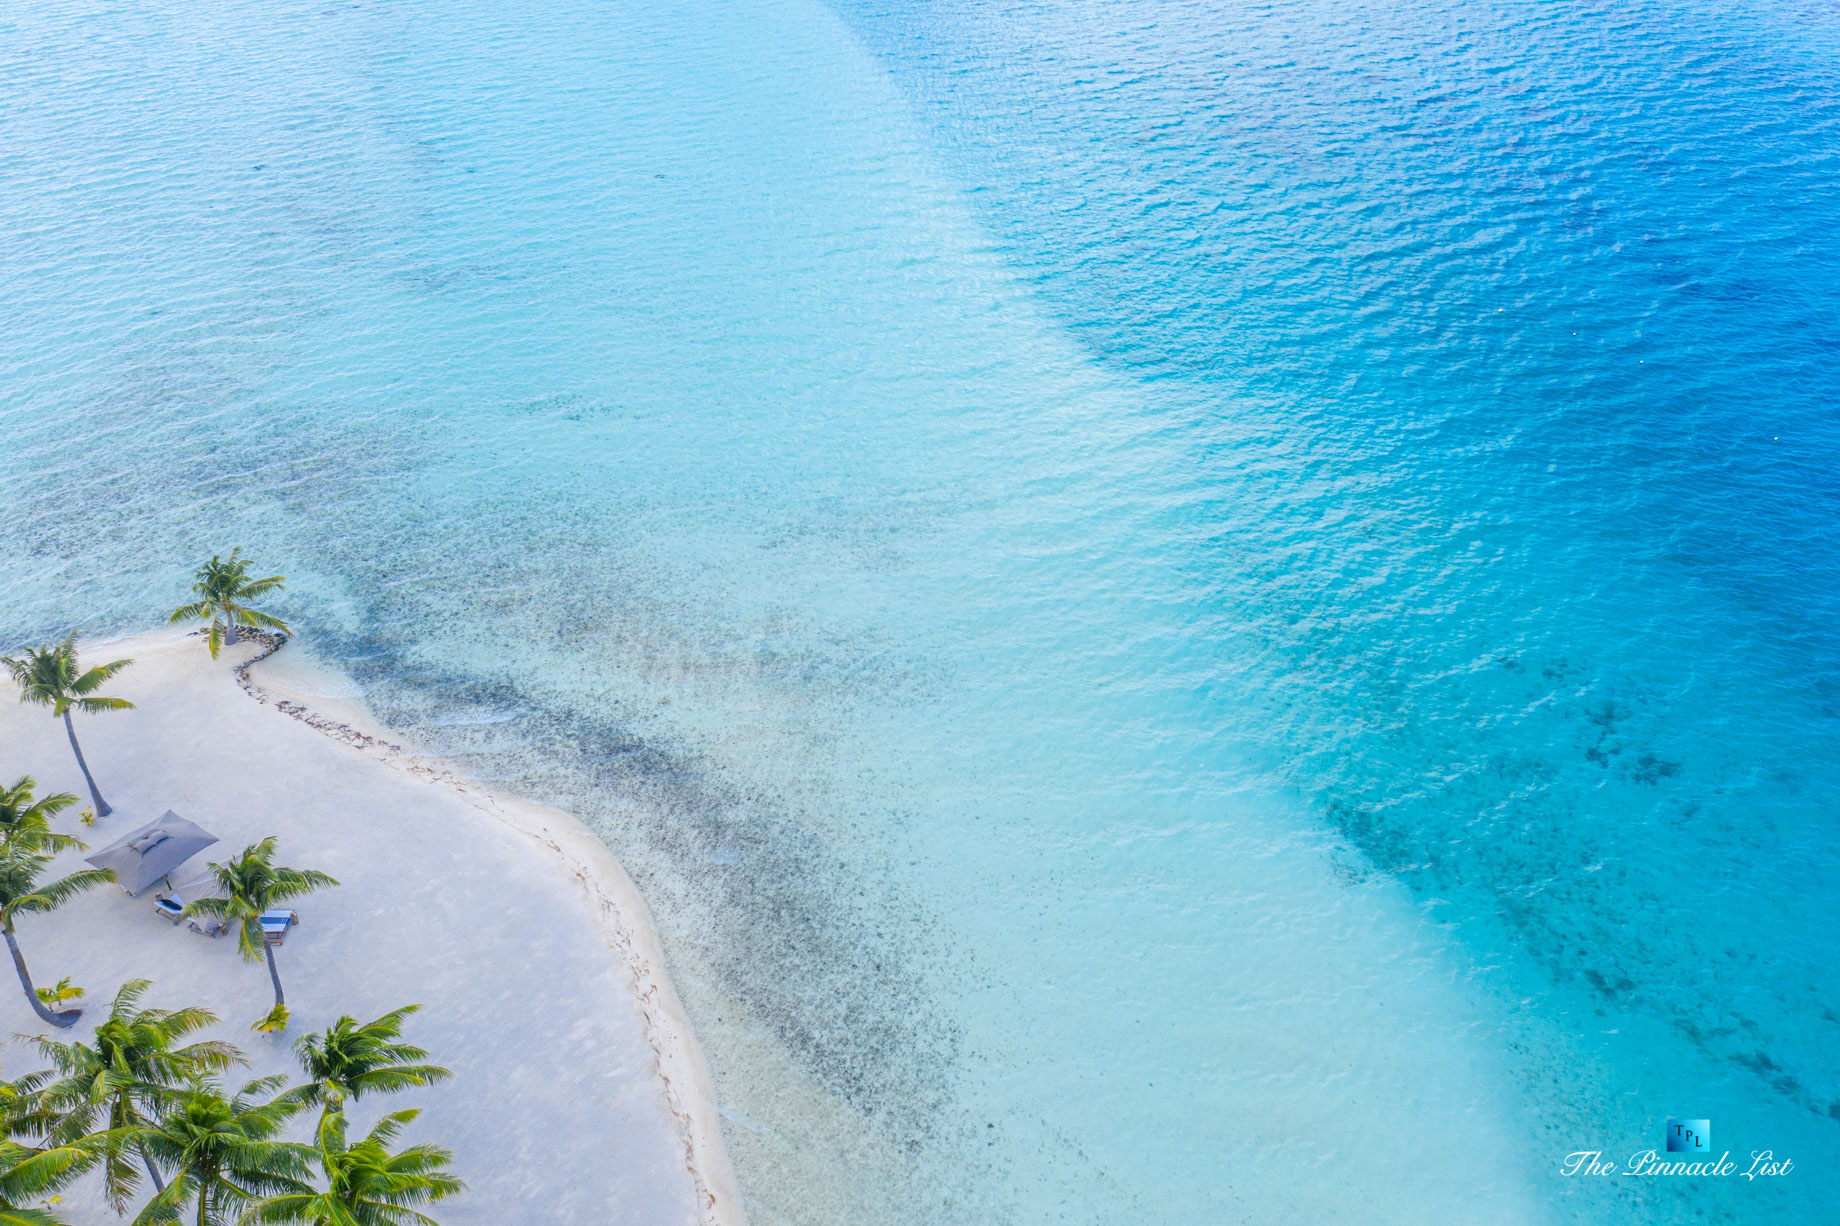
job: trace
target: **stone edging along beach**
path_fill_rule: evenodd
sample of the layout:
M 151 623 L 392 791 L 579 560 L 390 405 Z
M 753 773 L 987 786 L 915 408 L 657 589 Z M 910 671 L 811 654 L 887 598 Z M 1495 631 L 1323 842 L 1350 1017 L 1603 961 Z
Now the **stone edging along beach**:
M 255 701 L 290 716 L 325 735 L 404 772 L 452 791 L 498 822 L 545 847 L 588 897 L 602 940 L 628 971 L 647 1035 L 695 1187 L 702 1226 L 746 1226 L 738 1191 L 722 1139 L 713 1085 L 682 1006 L 663 969 L 664 961 L 649 912 L 630 877 L 615 857 L 585 826 L 562 810 L 494 793 L 473 782 L 433 767 L 410 750 L 313 709 L 306 703 L 265 690 L 250 671 L 289 641 L 281 634 L 253 633 L 265 649 L 233 670 L 238 686 Z

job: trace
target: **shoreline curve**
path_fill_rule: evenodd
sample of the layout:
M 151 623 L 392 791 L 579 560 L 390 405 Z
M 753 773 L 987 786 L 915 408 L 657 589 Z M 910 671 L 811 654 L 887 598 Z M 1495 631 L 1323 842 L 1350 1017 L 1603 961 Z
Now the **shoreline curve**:
M 648 908 L 620 861 L 584 824 L 560 808 L 505 795 L 429 764 L 425 756 L 386 738 L 381 727 L 368 732 L 313 706 L 305 697 L 262 685 L 254 671 L 290 641 L 286 635 L 250 631 L 243 637 L 263 642 L 263 650 L 230 670 L 239 688 L 253 700 L 293 718 L 325 736 L 418 779 L 445 788 L 506 827 L 546 848 L 588 897 L 601 939 L 629 974 L 634 995 L 695 1189 L 701 1226 L 747 1226 L 739 1191 L 722 1137 L 714 1087 L 683 1006 L 664 971 L 665 961 Z

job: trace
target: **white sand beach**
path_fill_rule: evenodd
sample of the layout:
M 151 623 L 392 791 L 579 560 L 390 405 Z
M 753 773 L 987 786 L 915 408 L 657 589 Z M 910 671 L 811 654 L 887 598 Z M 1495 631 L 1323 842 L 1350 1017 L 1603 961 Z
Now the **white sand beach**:
M 147 1005 L 209 1007 L 223 1020 L 209 1035 L 236 1043 L 251 1060 L 247 1075 L 297 1071 L 290 1045 L 344 1013 L 365 1021 L 402 1004 L 422 1004 L 404 1034 L 456 1074 L 444 1084 L 355 1104 L 353 1124 L 366 1128 L 385 1111 L 422 1107 L 408 1139 L 448 1145 L 469 1192 L 433 1207 L 443 1226 L 555 1223 L 559 1226 L 738 1226 L 744 1220 L 719 1135 L 710 1082 L 670 984 L 642 902 L 613 856 L 565 812 L 506 799 L 440 773 L 365 728 L 361 707 L 304 701 L 286 685 L 288 651 L 251 669 L 247 694 L 232 671 L 260 650 L 246 642 L 211 660 L 201 639 L 173 631 L 83 647 L 84 666 L 126 656 L 136 660 L 107 690 L 137 703 L 136 710 L 76 717 L 85 755 L 114 814 L 82 828 L 73 810 L 58 821 L 97 849 L 172 809 L 222 840 L 172 876 L 176 882 L 266 836 L 278 836 L 278 863 L 328 872 L 342 884 L 295 903 L 301 919 L 277 954 L 293 1022 L 282 1036 L 249 1030 L 273 1002 L 265 967 L 238 959 L 233 938 L 209 939 L 155 915 L 152 890 L 136 899 L 105 885 L 50 915 L 22 917 L 18 937 L 38 985 L 67 976 L 86 989 L 84 1019 L 61 1037 L 86 1036 L 123 980 L 153 979 Z M 0 774 L 87 796 L 60 723 L 7 691 L 0 701 Z M 11 977 L 0 989 L 0 1033 L 47 1034 Z M 92 1175 L 62 1201 L 74 1221 L 114 1221 Z M 9 1078 L 43 1066 L 25 1044 L 9 1038 L 0 1051 Z

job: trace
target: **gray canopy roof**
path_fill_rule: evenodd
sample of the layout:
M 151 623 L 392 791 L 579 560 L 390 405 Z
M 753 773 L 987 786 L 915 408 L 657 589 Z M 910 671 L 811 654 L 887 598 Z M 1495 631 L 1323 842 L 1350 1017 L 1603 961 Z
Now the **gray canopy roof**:
M 194 823 L 168 810 L 161 818 L 128 834 L 113 844 L 87 857 L 87 862 L 97 867 L 116 870 L 118 882 L 131 894 L 139 894 L 194 855 L 217 842 L 217 838 Z

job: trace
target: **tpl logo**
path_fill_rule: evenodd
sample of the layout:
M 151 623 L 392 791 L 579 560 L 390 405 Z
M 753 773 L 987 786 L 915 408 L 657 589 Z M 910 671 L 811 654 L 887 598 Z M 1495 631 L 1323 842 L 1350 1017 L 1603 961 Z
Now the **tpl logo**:
M 1680 1152 L 1699 1153 L 1708 1151 L 1710 1144 L 1710 1120 L 1681 1119 L 1669 1117 L 1666 1123 L 1666 1151 L 1672 1153 Z

